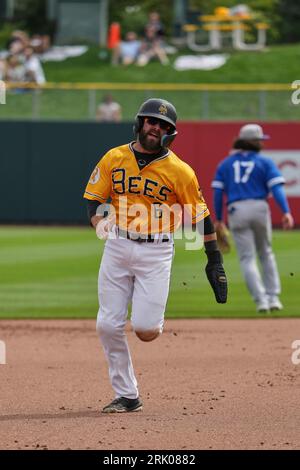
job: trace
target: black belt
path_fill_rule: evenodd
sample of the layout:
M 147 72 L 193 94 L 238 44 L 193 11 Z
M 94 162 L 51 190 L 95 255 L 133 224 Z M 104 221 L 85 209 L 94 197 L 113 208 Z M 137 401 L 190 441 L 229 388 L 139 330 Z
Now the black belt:
M 135 241 L 139 243 L 146 243 L 144 242 L 152 243 L 156 241 L 157 239 L 153 234 L 141 236 L 137 234 L 132 233 L 119 229 L 118 230 L 118 235 L 123 238 L 126 238 L 132 241 Z M 168 242 L 171 240 L 170 239 L 167 235 L 163 235 L 163 238 L 159 241 L 164 242 Z

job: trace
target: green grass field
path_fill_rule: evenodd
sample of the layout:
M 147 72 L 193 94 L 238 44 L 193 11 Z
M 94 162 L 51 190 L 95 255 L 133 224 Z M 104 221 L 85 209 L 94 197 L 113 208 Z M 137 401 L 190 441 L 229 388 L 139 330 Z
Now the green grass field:
M 244 120 L 246 116 L 248 120 L 300 120 L 300 106 L 293 105 L 291 101 L 291 91 L 266 91 L 262 93 L 257 91 L 211 91 L 207 92 L 197 91 L 148 91 L 113 91 L 113 95 L 122 107 L 122 120 L 131 122 L 142 102 L 150 97 L 162 97 L 174 103 L 181 120 L 212 120 L 221 121 Z M 0 107 L 0 119 L 35 119 L 40 118 L 48 120 L 95 120 L 97 105 L 101 102 L 104 92 L 100 90 L 96 90 L 93 100 L 94 104 L 90 107 L 89 94 L 88 90 L 44 90 L 35 97 L 33 93 L 17 94 L 8 94 L 6 106 Z M 33 101 L 37 99 L 39 103 Z
M 181 71 L 176 71 L 173 66 L 176 56 L 197 54 L 187 49 L 178 51 L 176 55 L 170 55 L 170 65 L 163 66 L 157 61 L 153 61 L 143 68 L 135 65 L 111 67 L 110 59 L 99 59 L 99 51 L 97 47 L 90 47 L 87 53 L 79 57 L 68 59 L 62 62 L 48 62 L 43 64 L 48 82 L 110 82 L 115 83 L 119 82 L 136 83 L 154 82 L 159 83 L 290 83 L 298 78 L 299 72 L 300 50 L 299 44 L 269 46 L 264 51 L 237 51 L 229 50 L 223 51 L 230 55 L 229 60 L 222 68 L 210 71 L 193 70 Z
M 173 66 L 174 60 L 178 55 L 191 54 L 188 50 L 179 51 L 176 55 L 170 56 L 171 64 L 163 67 L 158 61 L 150 62 L 146 67 L 130 66 L 111 66 L 109 58 L 100 60 L 98 47 L 93 46 L 82 56 L 68 59 L 62 62 L 50 62 L 43 64 L 48 82 L 98 82 L 118 83 L 123 82 L 133 84 L 151 83 L 218 84 L 282 83 L 289 85 L 299 77 L 300 49 L 299 44 L 269 46 L 263 51 L 227 51 L 230 55 L 229 60 L 222 68 L 210 71 L 193 70 L 183 71 L 176 71 Z M 111 90 L 115 98 L 121 105 L 123 112 L 123 120 L 132 121 L 137 109 L 143 101 L 151 96 L 162 96 L 174 103 L 182 120 L 233 120 L 237 119 L 266 120 L 300 120 L 300 107 L 292 104 L 291 99 L 292 90 L 280 91 L 270 91 L 262 93 L 255 91 L 221 91 L 205 93 L 198 91 L 154 91 L 149 89 L 145 91 L 127 91 Z M 43 119 L 82 120 L 95 119 L 96 108 L 106 91 L 98 90 L 94 95 L 85 90 L 44 90 L 36 94 L 32 93 L 14 94 L 8 90 L 7 94 L 6 105 L 0 107 L 0 119 Z
M 0 318 L 95 318 L 97 311 L 97 279 L 99 263 L 104 243 L 96 239 L 93 230 L 89 228 L 0 227 Z M 203 251 L 184 251 L 184 241 L 176 241 L 176 252 L 172 275 L 171 289 L 167 309 L 167 317 L 257 317 L 254 305 L 247 291 L 241 275 L 235 251 L 224 257 L 225 266 L 229 282 L 229 294 L 228 305 L 219 305 L 215 302 L 213 294 L 204 274 L 204 269 L 206 257 Z M 285 306 L 282 316 L 299 316 L 299 277 L 300 273 L 299 262 L 299 230 L 288 233 L 275 230 L 273 241 L 282 280 L 282 301 Z

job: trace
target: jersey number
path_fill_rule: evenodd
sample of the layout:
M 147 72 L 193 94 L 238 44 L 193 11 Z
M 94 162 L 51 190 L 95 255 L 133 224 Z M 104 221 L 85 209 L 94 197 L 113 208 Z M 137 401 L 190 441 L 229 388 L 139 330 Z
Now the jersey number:
M 233 163 L 234 171 L 234 179 L 235 183 L 246 183 L 249 179 L 250 175 L 254 168 L 255 164 L 253 161 L 241 162 L 237 160 Z
M 161 205 L 161 203 L 155 203 L 153 204 L 154 212 L 154 217 L 160 219 L 161 219 L 163 215 L 162 210 L 160 207 Z

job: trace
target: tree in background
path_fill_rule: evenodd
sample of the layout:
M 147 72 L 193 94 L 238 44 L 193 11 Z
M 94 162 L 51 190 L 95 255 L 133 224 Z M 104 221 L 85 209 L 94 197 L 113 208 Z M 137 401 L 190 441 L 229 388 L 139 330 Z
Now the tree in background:
M 172 27 L 173 0 L 144 0 L 140 1 L 136 0 L 119 0 L 117 1 L 110 1 L 109 6 L 109 19 L 110 23 L 115 21 L 120 23 L 122 38 L 128 31 L 133 31 L 140 35 L 143 34 L 144 28 L 148 20 L 148 12 L 155 11 L 159 13 L 167 35 L 171 35 Z
M 13 17 L 4 23 L 0 24 L 0 29 L 4 30 L 3 35 L 15 29 L 22 29 L 31 34 L 48 34 L 52 35 L 54 32 L 54 24 L 47 19 L 47 13 L 46 15 L 47 7 L 46 0 L 15 0 L 13 4 Z
M 47 19 L 47 9 L 46 0 L 16 0 L 15 5 L 15 18 L 19 23 L 23 24 L 23 28 L 27 31 L 32 34 L 36 33 L 41 34 L 48 34 L 52 35 L 54 28 L 54 24 Z
M 300 2 L 296 0 L 240 0 L 186 0 L 182 0 L 190 13 L 199 11 L 203 14 L 211 14 L 216 7 L 224 6 L 229 8 L 235 6 L 239 3 L 246 3 L 256 14 L 257 20 L 265 20 L 271 25 L 268 34 L 268 42 L 293 42 L 300 41 Z M 141 34 L 148 19 L 149 11 L 157 11 L 160 15 L 167 36 L 171 36 L 173 32 L 174 8 L 175 0 L 109 0 L 109 23 L 116 21 L 120 23 L 123 37 L 129 30 Z M 47 0 L 15 0 L 14 5 L 14 20 L 0 25 L 0 39 L 1 45 L 13 29 L 23 29 L 30 33 L 49 34 L 53 37 L 55 24 L 47 19 Z
M 279 0 L 279 8 L 278 8 L 280 16 L 279 27 L 281 40 L 284 42 L 295 42 L 300 41 L 300 3 L 294 0 Z
M 159 12 L 167 34 L 168 36 L 172 36 L 173 28 L 174 10 L 175 0 L 140 0 L 121 0 L 115 1 L 111 0 L 109 4 L 109 14 L 110 22 L 115 21 L 120 23 L 122 32 L 122 36 L 129 31 L 134 31 L 140 35 L 147 20 L 147 16 L 149 12 L 154 10 Z M 281 38 L 281 34 L 280 25 L 281 27 L 280 16 L 281 12 L 279 9 L 280 2 L 293 3 L 293 0 L 248 0 L 245 2 L 255 13 L 255 21 L 265 21 L 269 23 L 271 27 L 268 33 L 269 42 L 279 42 Z M 211 14 L 216 7 L 223 6 L 230 8 L 240 3 L 236 0 L 182 0 L 186 7 L 187 18 L 192 17 L 194 11 L 196 19 L 199 11 L 200 14 Z

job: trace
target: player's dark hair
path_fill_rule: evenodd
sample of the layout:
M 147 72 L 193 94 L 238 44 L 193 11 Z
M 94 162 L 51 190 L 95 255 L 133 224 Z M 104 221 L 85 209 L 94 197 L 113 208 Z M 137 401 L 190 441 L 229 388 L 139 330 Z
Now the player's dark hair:
M 262 148 L 262 145 L 260 141 L 257 141 L 257 143 L 251 142 L 247 140 L 241 139 L 239 139 L 239 138 L 235 140 L 232 147 L 233 149 L 244 150 L 259 152 Z

